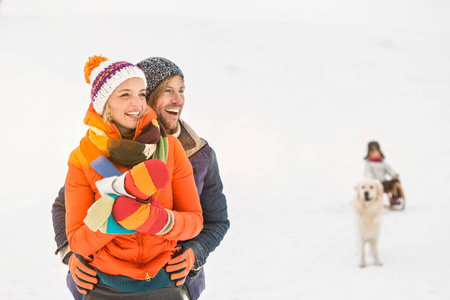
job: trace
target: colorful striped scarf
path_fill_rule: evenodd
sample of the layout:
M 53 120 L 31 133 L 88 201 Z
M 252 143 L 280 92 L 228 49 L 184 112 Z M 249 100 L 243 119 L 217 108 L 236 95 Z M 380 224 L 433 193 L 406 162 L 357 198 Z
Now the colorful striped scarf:
M 119 139 L 110 138 L 101 130 L 94 126 L 91 126 L 89 132 L 89 138 L 96 147 L 104 153 L 112 161 L 124 167 L 130 168 L 150 158 L 155 158 L 167 163 L 168 145 L 167 136 L 163 127 L 160 127 L 157 121 L 154 118 L 148 125 L 143 128 L 139 135 L 135 140 Z
M 89 138 L 96 147 L 105 154 L 91 161 L 91 165 L 95 171 L 105 178 L 113 176 L 120 176 L 122 173 L 110 162 L 112 161 L 125 167 L 130 168 L 150 158 L 156 158 L 166 163 L 168 154 L 168 141 L 166 133 L 163 127 L 162 128 L 154 118 L 149 124 L 144 127 L 140 133 L 134 140 L 118 139 L 110 138 L 101 130 L 94 126 L 91 126 L 89 132 Z M 128 234 L 136 232 L 127 230 L 117 223 L 112 216 L 111 212 L 117 195 L 104 195 L 91 206 L 84 221 L 89 228 L 94 231 L 100 229 L 103 233 L 122 234 Z

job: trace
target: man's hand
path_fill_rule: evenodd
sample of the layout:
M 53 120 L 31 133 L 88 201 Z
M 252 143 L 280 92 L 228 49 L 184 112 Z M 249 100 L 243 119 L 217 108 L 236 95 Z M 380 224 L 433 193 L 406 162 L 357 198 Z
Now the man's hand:
M 69 260 L 69 267 L 72 277 L 76 284 L 78 291 L 82 294 L 86 294 L 95 287 L 96 284 L 98 283 L 97 274 L 93 267 L 89 265 L 87 261 L 79 254 L 73 253 Z
M 168 262 L 166 267 L 166 271 L 170 274 L 170 279 L 176 281 L 176 286 L 180 286 L 184 284 L 186 278 L 192 268 L 194 267 L 195 257 L 193 250 L 190 248 L 182 248 L 179 252 L 174 255 Z

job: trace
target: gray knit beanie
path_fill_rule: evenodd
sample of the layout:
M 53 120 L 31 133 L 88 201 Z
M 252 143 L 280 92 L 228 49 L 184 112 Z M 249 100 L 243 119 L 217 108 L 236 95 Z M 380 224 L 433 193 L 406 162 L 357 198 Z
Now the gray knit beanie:
M 150 57 L 136 64 L 140 68 L 141 68 L 145 75 L 147 80 L 147 95 L 154 91 L 159 84 L 165 79 L 170 76 L 175 75 L 180 75 L 184 80 L 184 75 L 179 67 L 169 60 L 161 57 Z

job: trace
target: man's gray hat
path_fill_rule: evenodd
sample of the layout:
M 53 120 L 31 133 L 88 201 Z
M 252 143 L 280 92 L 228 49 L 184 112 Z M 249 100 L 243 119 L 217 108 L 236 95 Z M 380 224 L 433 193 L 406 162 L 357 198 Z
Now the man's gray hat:
M 169 60 L 161 57 L 150 57 L 138 63 L 137 62 L 137 66 L 142 69 L 146 77 L 147 81 L 147 95 L 154 91 L 159 84 L 165 79 L 170 76 L 175 75 L 180 75 L 184 80 L 184 75 L 179 67 Z

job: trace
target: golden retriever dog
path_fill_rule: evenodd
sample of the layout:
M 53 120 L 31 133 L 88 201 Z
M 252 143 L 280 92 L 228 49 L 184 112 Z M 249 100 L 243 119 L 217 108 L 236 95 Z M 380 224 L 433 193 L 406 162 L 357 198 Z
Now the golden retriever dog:
M 381 224 L 381 218 L 383 211 L 383 187 L 380 181 L 376 179 L 367 178 L 358 183 L 356 190 L 356 195 L 353 201 L 353 207 L 355 212 L 356 218 L 358 237 L 360 256 L 360 261 L 359 265 L 361 268 L 366 266 L 365 255 L 365 246 L 367 242 L 370 246 L 371 252 L 373 256 L 375 265 L 380 266 L 383 264 L 379 261 L 377 245 Z

